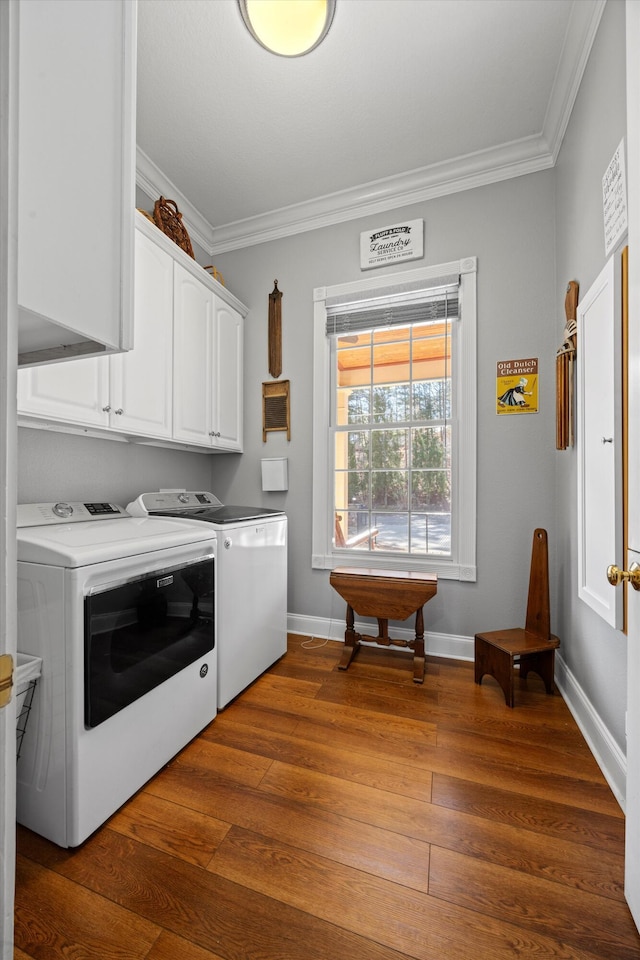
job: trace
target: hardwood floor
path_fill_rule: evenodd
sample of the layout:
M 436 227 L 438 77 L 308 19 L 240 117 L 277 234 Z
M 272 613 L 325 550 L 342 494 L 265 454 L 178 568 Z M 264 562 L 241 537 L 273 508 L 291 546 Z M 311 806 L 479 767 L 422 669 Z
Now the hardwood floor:
M 343 645 L 291 635 L 286 656 L 222 712 L 210 726 L 81 847 L 68 852 L 19 827 L 16 905 L 16 959 L 185 960 L 520 960 L 629 960 L 640 957 L 640 940 L 623 897 L 624 817 L 560 696 L 547 696 L 537 675 L 516 683 L 516 708 L 509 710 L 494 679 L 473 683 L 473 664 L 428 658 L 424 686 L 412 684 L 412 657 L 403 651 L 363 648 L 346 672 L 336 670 Z

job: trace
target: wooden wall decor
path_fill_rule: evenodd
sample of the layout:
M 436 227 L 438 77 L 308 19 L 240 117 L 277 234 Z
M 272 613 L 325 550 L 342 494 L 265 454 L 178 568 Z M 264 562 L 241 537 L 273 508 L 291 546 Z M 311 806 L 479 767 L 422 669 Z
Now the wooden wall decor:
M 556 355 L 556 449 L 561 450 L 574 445 L 574 373 L 577 343 L 577 310 L 579 286 L 575 280 L 568 283 L 565 299 L 565 309 L 566 323 L 563 335 L 563 342 Z
M 629 545 L 628 532 L 629 504 L 629 488 L 628 484 L 629 468 L 629 432 L 628 428 L 629 414 L 629 266 L 628 255 L 629 249 L 626 245 L 621 252 L 621 300 L 622 318 L 621 351 L 622 367 L 621 392 L 622 460 L 622 556 L 626 558 Z M 628 583 L 626 580 L 623 584 L 623 621 L 622 632 L 626 634 L 628 625 Z
M 191 257 L 195 260 L 192 244 L 187 230 L 183 222 L 181 214 L 175 201 L 160 196 L 154 206 L 153 219 L 157 227 Z
M 278 281 L 274 279 L 274 290 L 269 295 L 268 322 L 268 367 L 270 375 L 275 379 L 280 377 L 282 370 L 282 342 L 281 319 L 281 306 L 282 292 L 277 288 Z
M 267 442 L 267 433 L 277 431 L 286 431 L 288 440 L 290 440 L 290 380 L 282 380 L 281 381 L 263 382 L 263 442 Z

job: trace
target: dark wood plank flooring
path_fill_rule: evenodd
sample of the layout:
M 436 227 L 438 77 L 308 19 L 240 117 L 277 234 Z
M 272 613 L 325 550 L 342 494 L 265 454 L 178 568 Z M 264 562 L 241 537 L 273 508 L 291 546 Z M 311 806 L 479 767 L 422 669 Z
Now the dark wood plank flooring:
M 473 683 L 473 664 L 428 658 L 424 686 L 412 683 L 411 655 L 399 650 L 363 648 L 346 673 L 336 669 L 343 645 L 291 635 L 287 655 L 221 713 L 215 721 L 81 847 L 68 852 L 19 827 L 16 905 L 16 960 L 144 960 L 523 960 L 639 960 L 640 939 L 623 897 L 624 817 L 560 695 L 548 697 L 536 675 L 516 684 L 516 708 L 509 710 L 494 679 Z

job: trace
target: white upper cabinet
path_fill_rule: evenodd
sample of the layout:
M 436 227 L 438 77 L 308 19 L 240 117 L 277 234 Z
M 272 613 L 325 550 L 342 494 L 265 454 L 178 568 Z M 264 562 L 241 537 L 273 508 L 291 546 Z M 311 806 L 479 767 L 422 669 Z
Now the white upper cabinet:
M 171 438 L 173 304 L 173 262 L 169 255 L 145 236 L 136 232 L 136 313 L 134 349 L 124 354 L 76 359 L 71 363 L 54 363 L 23 367 L 18 370 L 18 412 L 25 426 L 35 418 L 87 428 L 96 427 L 147 438 Z
M 247 309 L 142 215 L 135 214 L 135 328 L 133 348 L 126 353 L 79 358 L 70 363 L 51 362 L 25 366 L 18 370 L 18 424 L 121 439 L 142 440 L 151 444 L 186 447 L 202 452 L 242 452 L 243 390 L 243 324 Z
M 242 405 L 243 391 L 243 318 L 239 312 L 217 297 L 215 301 L 214 348 L 215 365 L 212 403 L 213 445 L 224 449 L 241 451 L 243 443 L 243 409 Z
M 109 422 L 113 428 L 134 435 L 149 437 L 170 438 L 172 429 L 173 263 L 168 254 L 140 232 L 136 230 L 135 247 L 135 327 L 133 349 L 126 353 L 110 357 Z
M 214 294 L 179 263 L 174 263 L 174 338 L 173 435 L 174 439 L 185 443 L 211 446 L 213 426 L 212 419 L 213 335 L 214 313 Z
M 100 428 L 109 426 L 108 400 L 109 396 L 109 357 L 93 357 L 80 359 L 68 364 L 57 363 L 25 367 L 18 370 L 17 387 L 17 405 L 19 418 L 24 415 L 64 424 Z
M 19 9 L 18 180 L 18 256 L 19 362 L 23 365 L 88 354 L 129 350 L 132 342 L 134 209 L 135 205 L 135 116 L 136 0 L 21 0 Z
M 243 330 L 243 316 L 177 262 L 174 267 L 174 402 L 173 438 L 178 441 L 205 446 L 217 451 L 242 452 Z

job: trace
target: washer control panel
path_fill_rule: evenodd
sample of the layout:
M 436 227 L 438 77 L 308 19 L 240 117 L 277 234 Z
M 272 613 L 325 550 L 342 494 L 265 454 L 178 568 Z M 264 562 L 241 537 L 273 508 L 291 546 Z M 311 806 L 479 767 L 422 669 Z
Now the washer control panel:
M 219 507 L 223 506 L 222 502 L 211 492 L 178 490 L 160 490 L 162 491 L 139 494 L 138 498 L 127 506 L 129 513 L 134 516 L 143 516 L 154 513 L 185 509 L 209 507 Z
M 69 523 L 93 520 L 100 520 L 129 516 L 126 510 L 119 505 L 105 502 L 71 502 L 60 501 L 56 502 L 21 504 L 17 505 L 17 527 L 40 526 L 59 523 Z

